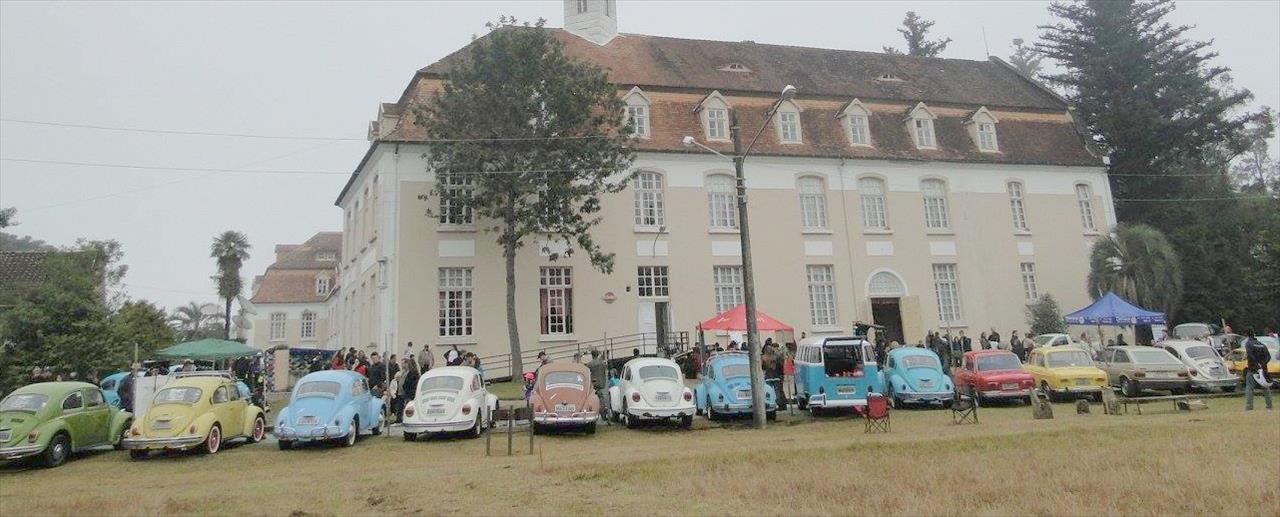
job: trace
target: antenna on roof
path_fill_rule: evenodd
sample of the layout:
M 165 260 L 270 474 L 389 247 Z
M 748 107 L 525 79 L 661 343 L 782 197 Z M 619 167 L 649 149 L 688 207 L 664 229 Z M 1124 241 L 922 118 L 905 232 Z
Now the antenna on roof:
M 985 25 L 981 25 L 981 27 L 983 38 L 984 48 L 986 56 L 989 60 L 991 57 L 987 40 L 987 37 L 985 29 Z

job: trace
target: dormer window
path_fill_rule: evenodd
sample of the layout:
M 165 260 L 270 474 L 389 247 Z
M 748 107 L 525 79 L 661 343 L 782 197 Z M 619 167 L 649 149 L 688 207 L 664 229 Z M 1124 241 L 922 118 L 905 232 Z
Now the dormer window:
M 880 75 L 877 79 L 879 81 L 902 81 L 902 79 L 891 73 L 886 72 Z
M 324 296 L 328 294 L 330 290 L 330 277 L 321 275 L 317 277 L 315 287 L 316 294 L 320 296 Z
M 321 251 L 316 253 L 316 261 L 321 262 L 329 262 L 336 261 L 336 252 L 330 251 Z
M 724 141 L 729 141 L 729 106 L 723 97 L 716 91 L 705 97 L 698 107 L 704 128 L 707 140 Z
M 640 138 L 649 138 L 651 134 L 650 129 L 650 119 L 649 110 L 650 102 L 646 95 L 637 87 L 634 87 L 624 99 L 626 106 L 625 110 L 626 122 L 628 124 L 631 135 Z
M 784 101 L 779 106 L 776 116 L 776 122 L 779 140 L 781 143 L 802 143 L 802 138 L 800 116 L 800 110 L 795 104 L 789 101 Z
M 934 127 L 934 121 L 937 117 L 921 102 L 916 105 L 908 114 L 907 121 L 909 131 L 918 149 L 936 149 L 937 145 Z
M 744 65 L 740 63 L 728 63 L 718 68 L 719 71 L 729 72 L 744 73 L 750 73 L 751 69 Z
M 857 146 L 871 146 L 869 122 L 869 111 L 859 100 L 855 99 L 844 108 L 839 116 L 844 119 L 844 125 L 851 144 Z
M 981 152 L 999 152 L 998 141 L 996 131 L 996 125 L 998 121 L 985 107 L 981 107 L 965 122 L 969 127 L 971 137 Z

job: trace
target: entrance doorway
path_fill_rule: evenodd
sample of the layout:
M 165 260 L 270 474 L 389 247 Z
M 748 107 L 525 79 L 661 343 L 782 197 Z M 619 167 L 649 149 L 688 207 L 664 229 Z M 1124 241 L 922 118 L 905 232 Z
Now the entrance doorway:
M 669 301 L 643 301 L 639 303 L 638 324 L 639 333 L 645 334 L 645 340 L 656 345 L 658 350 L 667 346 L 671 328 L 670 317 Z
M 884 327 L 883 334 L 887 343 L 892 341 L 896 341 L 901 344 L 905 343 L 903 331 L 900 303 L 900 298 L 871 298 L 872 318 L 874 323 Z

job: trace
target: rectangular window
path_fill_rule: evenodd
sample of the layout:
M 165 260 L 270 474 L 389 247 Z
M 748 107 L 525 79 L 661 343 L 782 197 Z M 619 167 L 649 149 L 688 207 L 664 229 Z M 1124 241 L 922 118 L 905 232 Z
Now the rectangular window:
M 735 194 L 736 188 L 735 179 L 730 176 L 722 174 L 717 174 L 707 177 L 708 186 L 709 216 L 710 227 L 714 229 L 734 229 L 738 228 L 736 199 Z
M 836 312 L 835 290 L 833 276 L 833 265 L 808 265 L 807 274 L 811 319 L 811 323 L 815 326 L 834 326 L 838 324 Z
M 932 268 L 938 307 L 938 315 L 941 322 L 946 323 L 960 322 L 962 317 L 956 264 L 934 264 Z
M 577 0 L 577 13 L 581 14 L 588 11 L 588 0 Z
M 325 276 L 321 276 L 316 279 L 316 294 L 320 296 L 328 295 L 330 286 L 330 281 L 329 277 Z
M 1035 266 L 1033 262 L 1020 263 L 1021 278 L 1025 296 L 1028 302 L 1035 302 L 1038 298 L 1038 291 Z
M 979 139 L 979 148 L 983 151 L 996 151 L 998 150 L 994 123 L 979 123 L 977 131 Z
M 472 209 L 462 201 L 472 194 L 472 185 L 471 176 L 466 174 L 448 174 L 442 173 L 437 177 L 442 183 L 445 195 L 441 195 L 440 204 L 439 223 L 443 225 L 458 226 L 468 226 L 473 224 L 473 218 Z
M 823 185 L 821 180 L 815 177 L 803 177 L 798 182 L 803 228 L 810 230 L 817 229 L 827 229 L 828 225 Z
M 1096 230 L 1092 204 L 1092 195 L 1090 187 L 1084 184 L 1077 184 L 1075 187 L 1083 227 L 1087 230 L 1092 231 Z
M 473 323 L 473 268 L 438 268 L 438 332 L 440 337 L 464 337 L 472 335 Z
M 644 106 L 627 106 L 627 115 L 628 121 L 631 125 L 631 129 L 632 135 L 639 137 L 649 137 L 649 126 L 648 107 Z
M 795 112 L 779 112 L 778 119 L 780 136 L 781 142 L 794 143 L 801 142 L 799 114 Z
M 728 132 L 728 114 L 726 109 L 720 108 L 708 108 L 706 111 L 707 125 L 707 135 L 708 139 L 728 140 Z
M 858 188 L 861 192 L 864 228 L 881 230 L 888 229 L 884 182 L 876 178 L 864 178 L 859 180 Z
M 1024 202 L 1024 188 L 1022 183 L 1018 182 L 1010 182 L 1007 186 L 1010 199 L 1012 217 L 1014 229 L 1018 231 L 1029 231 L 1028 227 Z
M 914 121 L 916 132 L 916 142 L 918 147 L 927 148 L 935 147 L 933 124 L 931 119 L 915 119 Z
M 849 115 L 850 136 L 852 144 L 861 145 L 870 145 L 868 117 L 864 115 Z
M 743 278 L 741 266 L 713 266 L 713 279 L 716 310 L 717 314 L 725 312 L 743 303 Z
M 313 339 L 315 336 L 315 325 L 316 315 L 312 312 L 304 312 L 301 316 L 300 334 L 302 339 Z
M 572 273 L 570 267 L 541 267 L 540 272 L 540 288 L 539 292 L 540 308 L 540 331 L 543 336 L 573 334 L 572 303 Z
M 939 180 L 925 180 L 922 184 L 922 192 L 924 203 L 926 228 L 932 230 L 944 230 L 950 228 L 949 219 L 949 211 L 945 184 Z
M 330 251 L 322 251 L 316 253 L 316 261 L 325 262 L 331 262 L 336 260 L 336 252 Z
M 638 266 L 637 285 L 638 296 L 643 298 L 660 297 L 669 297 L 669 287 L 668 266 Z
M 636 226 L 659 227 L 665 224 L 663 178 L 661 174 L 648 171 L 642 171 L 635 178 L 635 222 Z
M 270 316 L 270 340 L 274 341 L 286 339 L 285 338 L 286 313 L 272 313 Z

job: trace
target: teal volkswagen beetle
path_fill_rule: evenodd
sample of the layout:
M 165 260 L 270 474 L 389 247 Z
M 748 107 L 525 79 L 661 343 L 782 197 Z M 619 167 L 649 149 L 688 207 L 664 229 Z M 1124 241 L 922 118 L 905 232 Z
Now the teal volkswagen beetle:
M 103 445 L 117 445 L 132 419 L 132 414 L 107 404 L 100 387 L 81 382 L 47 382 L 28 385 L 16 390 L 0 401 L 0 460 L 10 461 L 37 455 L 46 467 L 54 467 L 63 463 L 72 453 Z

